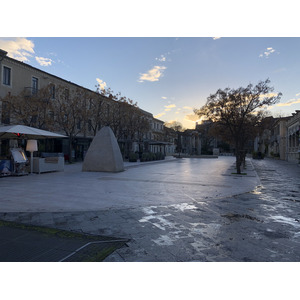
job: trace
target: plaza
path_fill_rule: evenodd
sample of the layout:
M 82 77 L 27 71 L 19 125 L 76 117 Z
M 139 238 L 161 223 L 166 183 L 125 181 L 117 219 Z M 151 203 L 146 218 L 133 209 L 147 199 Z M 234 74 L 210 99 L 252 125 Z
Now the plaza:
M 66 165 L 65 171 L 25 176 L 1 178 L 1 208 L 0 219 L 38 226 L 43 226 L 76 232 L 127 239 L 126 247 L 122 247 L 107 257 L 104 261 L 111 262 L 119 261 L 156 262 L 253 261 L 300 261 L 300 238 L 299 179 L 300 167 L 287 162 L 267 159 L 263 160 L 247 159 L 245 175 L 236 175 L 234 167 L 235 157 L 220 157 L 216 159 L 169 158 L 164 161 L 152 163 L 126 163 L 124 172 L 115 173 L 93 172 L 81 172 L 81 163 Z

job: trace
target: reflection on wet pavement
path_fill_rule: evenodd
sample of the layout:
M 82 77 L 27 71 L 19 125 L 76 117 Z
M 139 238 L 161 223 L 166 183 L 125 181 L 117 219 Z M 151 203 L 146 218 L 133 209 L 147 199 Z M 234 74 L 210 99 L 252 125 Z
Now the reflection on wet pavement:
M 170 197 L 176 198 L 176 202 L 161 201 L 161 204 L 152 204 L 125 208 L 114 208 L 96 211 L 60 213 L 18 214 L 8 214 L 1 217 L 21 220 L 42 225 L 54 226 L 58 228 L 112 236 L 119 236 L 130 239 L 128 246 L 120 249 L 108 257 L 105 261 L 193 261 L 199 262 L 210 261 L 221 262 L 225 261 L 252 262 L 300 262 L 300 187 L 299 183 L 300 173 L 300 168 L 283 161 L 265 159 L 251 161 L 261 182 L 252 192 L 244 192 L 234 196 L 224 196 L 204 197 L 200 194 L 204 187 L 193 185 L 185 186 L 172 192 L 173 186 L 169 185 Z M 176 177 L 175 181 L 185 180 L 193 182 L 195 175 L 186 173 Z M 232 184 L 234 177 L 224 176 L 217 183 L 221 185 Z M 185 163 L 178 163 L 178 170 L 187 171 Z M 119 175 L 120 182 L 127 180 L 124 173 Z M 188 165 L 192 172 L 196 172 L 196 166 Z M 147 180 L 160 181 L 154 177 L 149 176 Z M 214 194 L 214 187 L 210 186 L 210 192 Z M 246 177 L 237 180 L 253 180 Z M 202 173 L 203 182 L 206 178 Z M 221 160 L 218 164 L 222 165 Z

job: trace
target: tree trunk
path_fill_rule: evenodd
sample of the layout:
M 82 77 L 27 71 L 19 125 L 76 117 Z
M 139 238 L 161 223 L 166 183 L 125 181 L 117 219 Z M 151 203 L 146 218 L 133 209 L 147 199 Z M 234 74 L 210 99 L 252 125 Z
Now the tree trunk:
M 72 163 L 73 161 L 72 155 L 73 145 L 72 147 L 74 138 L 70 136 L 69 139 L 69 163 Z
M 239 145 L 236 145 L 236 168 L 237 174 L 241 174 L 241 170 L 242 160 L 241 151 Z
M 236 156 L 236 168 L 237 174 L 241 174 L 241 163 L 240 156 L 238 153 Z

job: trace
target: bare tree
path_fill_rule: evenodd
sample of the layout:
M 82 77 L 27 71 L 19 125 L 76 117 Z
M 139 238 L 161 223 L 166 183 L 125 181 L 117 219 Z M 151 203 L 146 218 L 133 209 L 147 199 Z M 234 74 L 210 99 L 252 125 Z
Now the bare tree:
M 228 133 L 228 138 L 235 144 L 236 164 L 237 173 L 241 174 L 241 165 L 245 155 L 245 145 L 248 140 L 253 137 L 254 133 L 253 128 L 257 126 L 261 121 L 264 115 L 263 108 L 274 104 L 279 101 L 282 95 L 281 93 L 273 94 L 274 88 L 269 86 L 270 80 L 268 79 L 264 81 L 261 81 L 256 85 L 249 84 L 246 88 L 242 87 L 235 89 L 227 88 L 223 90 L 219 89 L 215 94 L 211 94 L 207 99 L 207 103 L 199 109 L 195 109 L 194 112 L 200 117 L 205 116 L 210 120 L 218 123 L 225 128 Z
M 27 126 L 37 127 L 38 128 L 51 130 L 53 127 L 53 119 L 49 113 L 51 109 L 50 96 L 50 86 L 47 86 L 34 93 L 28 93 L 28 91 L 23 91 L 17 95 L 14 96 L 8 95 L 2 100 L 7 104 L 7 106 L 10 112 L 10 117 L 14 122 L 21 123 Z
M 51 108 L 54 114 L 55 126 L 58 131 L 62 130 L 69 138 L 69 158 L 71 162 L 72 156 L 73 144 L 76 136 L 81 133 L 83 129 L 81 124 L 85 124 L 87 115 L 86 113 L 87 109 L 86 108 L 87 104 L 86 102 L 87 96 L 85 91 L 78 88 L 74 91 L 70 90 L 64 86 L 59 86 L 56 95 L 56 99 L 52 103 Z

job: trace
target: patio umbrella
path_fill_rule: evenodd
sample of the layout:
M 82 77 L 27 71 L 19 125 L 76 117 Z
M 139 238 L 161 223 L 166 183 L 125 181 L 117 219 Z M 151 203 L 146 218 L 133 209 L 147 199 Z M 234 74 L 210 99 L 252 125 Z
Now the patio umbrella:
M 1 126 L 0 129 L 0 139 L 27 139 L 27 145 L 26 150 L 31 152 L 31 161 L 30 159 L 31 167 L 31 172 L 32 174 L 33 166 L 33 152 L 37 150 L 37 146 L 36 139 L 57 138 L 67 138 L 67 136 L 62 135 L 51 132 L 23 125 L 12 125 L 8 126 Z
M 55 138 L 67 138 L 67 136 L 66 136 L 48 131 L 35 128 L 23 125 L 10 125 L 8 126 L 1 126 L 0 129 L 0 139 L 14 139 L 18 138 L 29 139 L 36 139 Z

